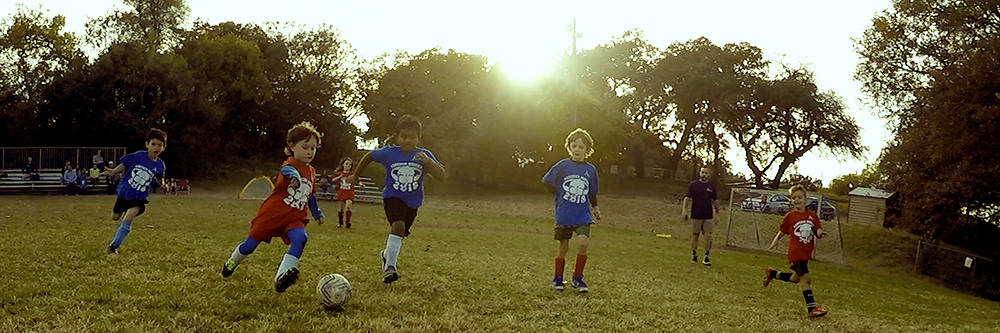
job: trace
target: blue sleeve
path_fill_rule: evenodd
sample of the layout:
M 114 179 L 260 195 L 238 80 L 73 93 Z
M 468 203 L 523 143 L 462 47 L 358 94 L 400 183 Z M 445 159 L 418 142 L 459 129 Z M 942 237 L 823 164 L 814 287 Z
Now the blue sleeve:
M 136 164 L 136 154 L 141 153 L 139 152 L 135 152 L 135 153 L 124 155 L 120 160 L 120 164 L 124 166 L 126 170 Z
M 377 149 L 373 150 L 370 154 L 372 161 L 380 164 L 385 165 L 385 159 L 388 152 L 388 151 L 387 147 Z
M 694 197 L 693 182 L 689 184 L 685 197 L 689 197 L 692 198 Z
M 300 181 L 301 183 L 301 176 L 297 170 L 293 166 L 289 165 L 284 165 L 280 170 L 281 175 L 287 178 L 292 178 Z
M 556 179 L 560 171 L 562 160 L 551 167 L 542 178 L 542 182 L 550 186 L 555 187 L 555 183 Z
M 318 202 L 315 196 L 309 196 L 308 203 L 309 208 L 314 219 L 324 219 L 325 217 L 321 210 L 319 209 Z
M 436 158 L 431 151 L 427 150 L 428 149 L 423 149 L 423 152 L 425 152 L 431 160 L 432 160 L 439 165 L 441 165 L 441 162 L 438 160 Z

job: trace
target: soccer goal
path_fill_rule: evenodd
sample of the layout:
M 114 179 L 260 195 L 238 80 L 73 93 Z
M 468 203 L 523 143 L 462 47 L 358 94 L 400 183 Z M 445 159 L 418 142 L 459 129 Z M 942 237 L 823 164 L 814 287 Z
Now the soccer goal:
M 774 249 L 769 250 L 768 247 L 779 227 L 785 214 L 793 208 L 787 190 L 771 190 L 733 187 L 731 191 L 728 215 L 724 234 L 726 238 L 725 245 L 731 247 L 757 251 L 766 251 L 778 254 L 786 253 L 788 237 L 784 237 Z M 844 264 L 844 255 L 840 221 L 835 204 L 818 193 L 807 193 L 806 209 L 815 212 L 820 216 L 823 229 L 828 235 L 816 242 L 813 258 L 822 261 Z
M 260 176 L 252 179 L 246 183 L 246 184 L 240 192 L 238 196 L 239 199 L 250 200 L 263 200 L 267 198 L 273 190 L 274 186 L 271 180 L 266 176 Z

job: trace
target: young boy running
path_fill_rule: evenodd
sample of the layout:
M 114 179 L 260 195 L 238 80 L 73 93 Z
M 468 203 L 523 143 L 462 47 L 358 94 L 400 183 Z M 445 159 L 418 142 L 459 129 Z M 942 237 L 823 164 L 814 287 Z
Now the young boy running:
M 828 312 L 816 304 L 811 286 L 811 279 L 808 267 L 808 262 L 811 258 L 816 239 L 821 238 L 827 234 L 823 231 L 819 217 L 813 212 L 805 210 L 806 196 L 806 191 L 800 184 L 792 187 L 789 191 L 794 209 L 786 214 L 769 248 L 774 249 L 782 235 L 789 235 L 790 239 L 787 254 L 793 273 L 783 273 L 768 267 L 765 271 L 763 284 L 766 288 L 774 278 L 782 281 L 796 283 L 800 285 L 810 318 L 822 317 Z
M 353 170 L 353 160 L 349 157 L 342 157 L 340 165 L 335 171 L 335 177 L 330 181 L 336 188 L 336 193 L 337 199 L 340 203 L 340 209 L 338 212 L 338 228 L 344 226 L 346 217 L 346 229 L 351 227 L 352 210 L 351 206 L 355 198 L 354 184 L 351 181 L 350 177 Z
M 278 268 L 274 280 L 275 291 L 282 293 L 297 281 L 299 273 L 297 266 L 302 254 L 308 238 L 305 228 L 309 221 L 306 214 L 306 205 L 318 223 L 322 225 L 324 216 L 320 210 L 315 195 L 315 169 L 309 164 L 314 158 L 321 139 L 320 133 L 309 122 L 303 122 L 294 126 L 287 132 L 285 154 L 289 156 L 283 163 L 280 169 L 280 175 L 271 194 L 264 200 L 251 224 L 248 237 L 234 249 L 222 270 L 223 277 L 230 277 L 238 265 L 249 255 L 254 252 L 260 242 L 270 242 L 273 237 L 280 237 L 289 247 Z
M 439 179 L 444 179 L 446 175 L 445 169 L 429 150 L 417 146 L 421 133 L 421 125 L 418 119 L 412 116 L 407 115 L 400 118 L 396 126 L 394 138 L 396 145 L 380 148 L 365 155 L 358 164 L 350 178 L 352 184 L 358 184 L 359 176 L 372 161 L 382 164 L 385 170 L 385 185 L 382 194 L 385 214 L 391 227 L 390 233 L 387 238 L 386 247 L 381 253 L 382 260 L 383 282 L 390 283 L 398 279 L 397 262 L 403 238 L 410 234 L 410 230 L 423 199 L 423 191 L 424 173 L 427 172 Z
M 552 281 L 552 288 L 560 292 L 565 289 L 563 278 L 565 258 L 569 248 L 569 242 L 575 232 L 577 236 L 577 252 L 572 283 L 573 288 L 580 293 L 587 293 L 589 289 L 583 278 L 583 272 L 586 264 L 590 230 L 590 225 L 601 218 L 596 197 L 599 189 L 597 168 L 584 160 L 593 154 L 593 140 L 587 131 L 578 128 L 570 133 L 565 140 L 565 147 L 570 156 L 557 162 L 542 178 L 542 182 L 548 186 L 555 194 L 555 221 L 554 238 L 559 242 L 555 264 L 555 275 Z
M 165 150 L 167 139 L 167 133 L 154 127 L 147 135 L 145 144 L 147 151 L 137 151 L 122 157 L 118 166 L 101 174 L 103 176 L 111 176 L 126 171 L 117 188 L 117 199 L 113 209 L 112 221 L 122 218 L 113 238 L 107 249 L 108 254 L 118 254 L 117 250 L 131 230 L 131 224 L 144 213 L 152 183 L 156 181 L 159 186 L 164 186 L 161 178 L 164 174 L 166 168 L 164 162 L 157 157 Z

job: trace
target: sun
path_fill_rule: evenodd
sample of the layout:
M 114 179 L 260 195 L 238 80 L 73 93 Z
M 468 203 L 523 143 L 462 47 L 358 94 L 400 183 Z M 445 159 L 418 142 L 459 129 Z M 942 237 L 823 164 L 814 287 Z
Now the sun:
M 504 74 L 512 80 L 517 81 L 531 81 L 540 77 L 549 72 L 557 59 L 554 55 L 548 55 L 541 53 L 512 53 L 498 56 L 494 58 L 497 68 Z

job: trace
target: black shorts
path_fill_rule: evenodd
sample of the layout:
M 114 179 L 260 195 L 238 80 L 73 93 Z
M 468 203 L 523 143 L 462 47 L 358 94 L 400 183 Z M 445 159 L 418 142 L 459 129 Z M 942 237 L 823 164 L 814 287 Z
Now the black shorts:
M 114 214 L 121 214 L 125 212 L 129 209 L 135 207 L 139 207 L 139 213 L 135 216 L 139 216 L 143 214 L 145 210 L 145 205 L 149 202 L 146 200 L 130 200 L 118 198 L 114 206 L 113 211 Z
M 388 222 L 391 226 L 394 221 L 403 221 L 405 224 L 405 232 L 403 237 L 409 236 L 410 232 L 409 231 L 416 217 L 418 209 L 416 208 L 412 208 L 405 204 L 401 199 L 395 198 L 385 198 L 383 201 L 384 209 L 386 216 Z
M 799 261 L 796 261 L 791 264 L 790 268 L 799 276 L 804 276 L 804 275 L 809 273 L 808 264 L 808 260 L 803 260 Z

